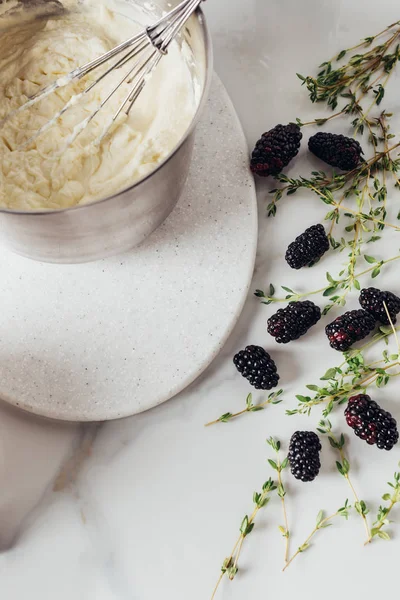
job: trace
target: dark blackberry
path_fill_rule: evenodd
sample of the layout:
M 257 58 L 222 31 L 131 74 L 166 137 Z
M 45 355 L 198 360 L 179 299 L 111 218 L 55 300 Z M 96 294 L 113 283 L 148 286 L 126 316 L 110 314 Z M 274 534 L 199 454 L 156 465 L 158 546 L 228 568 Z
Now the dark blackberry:
M 260 176 L 266 177 L 270 175 L 278 175 L 282 170 L 298 153 L 302 136 L 299 126 L 293 123 L 286 125 L 279 124 L 269 131 L 263 134 L 256 144 L 252 154 L 250 167 L 252 172 Z
M 330 133 L 320 132 L 310 138 L 308 145 L 310 151 L 320 159 L 331 166 L 338 168 L 344 171 L 349 171 L 355 169 L 359 164 L 363 151 L 358 141 L 344 136 Z
M 350 398 L 347 406 L 345 410 L 345 415 L 347 423 L 354 431 L 357 436 L 371 445 L 376 444 L 379 449 L 391 450 L 399 439 L 399 435 L 396 421 L 390 413 L 380 408 L 378 404 L 367 395 L 363 394 L 358 395 Z
M 349 311 L 345 313 L 326 326 L 325 331 L 330 343 L 331 347 L 336 350 L 344 352 L 348 350 L 354 343 L 366 337 L 375 327 L 375 320 L 373 316 L 363 309 Z
M 299 301 L 297 302 L 290 302 L 286 308 L 280 309 L 272 316 L 267 320 L 267 331 L 275 338 L 278 343 L 287 343 L 297 339 L 303 335 L 314 325 L 321 319 L 321 312 L 320 308 L 310 301 Z
M 379 289 L 371 287 L 372 288 L 363 289 L 360 294 L 359 301 L 363 309 L 367 311 L 378 321 L 383 324 L 388 325 L 390 324 L 385 308 L 384 303 L 385 303 L 393 323 L 397 322 L 397 315 L 400 311 L 400 298 L 388 291 L 380 291 Z
M 297 431 L 292 436 L 290 442 L 288 455 L 291 471 L 294 477 L 304 482 L 308 482 L 314 480 L 318 474 L 321 466 L 319 454 L 321 450 L 321 443 L 316 433 L 305 431 Z
M 276 364 L 270 356 L 262 347 L 251 345 L 235 355 L 233 361 L 236 367 L 243 377 L 247 378 L 250 384 L 257 389 L 269 390 L 277 386 L 279 379 L 277 372 Z
M 285 258 L 290 267 L 294 269 L 299 269 L 312 263 L 322 257 L 323 254 L 329 250 L 329 241 L 324 228 L 322 224 L 317 224 L 310 227 L 303 233 L 296 238 L 295 241 L 290 244 L 286 252 Z

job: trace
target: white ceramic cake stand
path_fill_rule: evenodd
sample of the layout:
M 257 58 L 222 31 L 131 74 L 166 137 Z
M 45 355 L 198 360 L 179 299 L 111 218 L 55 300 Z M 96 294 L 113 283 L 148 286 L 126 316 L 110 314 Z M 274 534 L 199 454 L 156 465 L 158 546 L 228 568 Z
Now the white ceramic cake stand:
M 79 421 L 115 419 L 141 412 L 169 399 L 190 384 L 209 364 L 224 344 L 239 316 L 246 298 L 253 270 L 257 240 L 257 208 L 253 180 L 248 168 L 248 149 L 236 114 L 222 83 L 215 77 L 207 108 L 198 127 L 193 163 L 185 193 L 169 219 L 143 245 L 127 254 L 84 265 L 56 265 L 37 263 L 2 250 L 0 257 L 0 397 L 26 410 L 52 418 Z

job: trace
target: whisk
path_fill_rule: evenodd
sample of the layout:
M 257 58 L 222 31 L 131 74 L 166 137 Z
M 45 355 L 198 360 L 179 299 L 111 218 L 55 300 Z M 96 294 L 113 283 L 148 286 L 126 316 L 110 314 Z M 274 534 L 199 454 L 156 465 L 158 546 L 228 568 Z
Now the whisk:
M 130 86 L 129 91 L 116 111 L 106 124 L 101 134 L 94 143 L 99 145 L 123 110 L 128 115 L 143 90 L 152 73 L 171 44 L 190 17 L 196 10 L 203 0 L 184 0 L 164 16 L 141 32 L 123 42 L 104 54 L 82 66 L 77 67 L 68 74 L 59 78 L 32 96 L 22 105 L 7 115 L 0 123 L 0 128 L 14 116 L 39 102 L 57 90 L 66 86 L 72 82 L 79 80 L 113 59 L 118 58 L 99 77 L 81 92 L 72 96 L 59 112 L 35 132 L 19 149 L 27 146 L 43 133 L 53 126 L 62 115 L 73 106 L 79 102 L 97 85 L 111 73 L 132 61 L 132 65 L 91 114 L 75 126 L 67 141 L 67 147 L 86 129 L 89 124 L 122 86 L 126 83 Z

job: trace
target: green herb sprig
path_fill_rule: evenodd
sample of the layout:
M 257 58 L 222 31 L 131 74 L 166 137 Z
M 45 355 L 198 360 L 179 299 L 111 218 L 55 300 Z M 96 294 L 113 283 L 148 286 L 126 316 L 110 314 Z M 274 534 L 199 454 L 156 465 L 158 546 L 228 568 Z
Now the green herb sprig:
M 357 116 L 357 121 L 354 126 L 358 132 L 368 121 L 368 116 L 374 105 L 378 105 L 382 102 L 385 92 L 385 87 L 395 66 L 400 59 L 400 21 L 391 25 L 376 35 L 367 37 L 354 47 L 342 50 L 332 58 L 322 63 L 317 77 L 304 76 L 297 74 L 303 85 L 307 87 L 311 102 L 324 102 L 334 111 L 341 102 L 343 105 L 341 110 L 326 119 L 317 119 L 310 122 L 321 125 L 329 120 L 344 114 Z M 365 112 L 362 108 L 360 102 L 368 94 L 372 96 L 372 103 Z M 378 38 L 386 37 L 386 40 L 377 42 Z M 346 64 L 341 63 L 346 56 L 348 60 Z
M 353 289 L 361 289 L 359 279 L 367 274 L 374 278 L 379 276 L 384 266 L 395 261 L 400 260 L 400 254 L 385 260 L 380 260 L 373 257 L 368 254 L 363 254 L 364 260 L 372 266 L 354 274 L 353 269 L 350 274 L 347 269 L 342 269 L 337 277 L 333 277 L 328 271 L 326 274 L 327 283 L 321 288 L 303 293 L 294 290 L 286 286 L 280 286 L 286 292 L 286 296 L 275 296 L 275 286 L 270 283 L 268 294 L 258 288 L 254 293 L 255 296 L 261 299 L 261 303 L 268 305 L 275 303 L 284 303 L 292 301 L 297 301 L 310 296 L 319 294 L 325 298 L 329 297 L 329 303 L 323 307 L 323 314 L 325 315 L 335 306 L 344 306 L 346 303 L 346 298 L 349 292 Z M 342 241 L 343 245 L 345 246 L 346 242 Z
M 391 335 L 397 335 L 398 330 L 391 327 L 382 326 L 372 340 L 367 343 L 359 349 L 344 353 L 345 360 L 338 366 L 329 369 L 320 379 L 325 385 L 308 384 L 307 389 L 314 392 L 314 396 L 295 395 L 299 403 L 296 409 L 286 411 L 288 415 L 301 414 L 310 415 L 312 409 L 316 406 L 324 405 L 323 415 L 325 419 L 333 410 L 335 406 L 345 403 L 353 393 L 364 393 L 366 389 L 373 385 L 377 387 L 384 387 L 394 378 L 400 375 L 399 366 L 399 352 L 390 354 L 387 349 L 383 350 L 380 359 L 368 363 L 365 356 L 365 351 L 381 341 L 387 342 Z M 393 372 L 396 367 L 397 371 Z
M 385 540 L 390 540 L 390 534 L 385 529 L 390 522 L 389 520 L 389 516 L 396 504 L 400 503 L 400 472 L 395 472 L 393 478 L 393 482 L 388 482 L 388 486 L 391 488 L 389 492 L 384 494 L 382 498 L 384 501 L 390 503 L 386 506 L 380 506 L 378 511 L 377 516 L 372 528 L 371 533 L 373 537 L 378 537 Z
M 282 570 L 285 571 L 297 556 L 302 553 L 309 549 L 311 540 L 317 532 L 331 525 L 331 521 L 340 516 L 345 518 L 347 520 L 349 516 L 349 513 L 352 507 L 349 504 L 347 499 L 343 506 L 334 513 L 329 516 L 324 516 L 324 512 L 322 510 L 318 513 L 315 526 L 309 535 L 303 543 L 292 556 L 288 561 Z
M 388 223 L 380 217 L 387 217 L 379 204 L 385 200 L 387 191 L 378 177 L 380 173 L 388 171 L 394 175 L 396 185 L 398 180 L 396 174 L 400 168 L 400 162 L 398 158 L 393 158 L 391 154 L 399 148 L 400 142 L 390 146 L 385 145 L 367 161 L 363 161 L 354 169 L 345 173 L 328 173 L 324 171 L 313 171 L 309 177 L 300 176 L 296 178 L 290 177 L 282 173 L 275 176 L 275 180 L 283 184 L 283 187 L 273 189 L 269 191 L 273 196 L 272 201 L 267 208 L 267 216 L 275 216 L 277 211 L 277 205 L 284 195 L 289 196 L 293 195 L 301 189 L 307 189 L 316 194 L 323 203 L 333 207 L 325 218 L 333 223 L 329 232 L 331 238 L 334 224 L 338 223 L 341 211 L 345 212 L 346 216 L 376 223 L 379 229 L 389 226 L 397 230 L 397 225 Z M 357 207 L 362 210 L 356 211 L 343 205 L 343 201 L 353 196 L 357 201 Z M 382 113 L 374 121 L 373 125 L 378 127 L 391 113 Z M 380 142 L 384 144 L 391 134 L 386 133 L 386 138 L 376 137 L 376 143 Z M 334 193 L 343 190 L 342 196 L 339 201 L 335 200 Z M 374 201 L 376 204 L 376 211 L 372 210 Z M 370 212 L 364 211 L 367 206 Z M 369 191 L 369 183 L 373 189 Z M 385 125 L 385 132 L 389 126 Z
M 289 548 L 290 532 L 288 522 L 287 512 L 285 499 L 286 491 L 282 479 L 282 473 L 288 466 L 288 459 L 286 456 L 282 462 L 280 459 L 280 453 L 281 445 L 279 441 L 271 437 L 266 441 L 276 453 L 276 460 L 270 459 L 268 461 L 273 469 L 277 472 L 277 494 L 281 500 L 284 525 L 279 527 L 279 531 L 280 531 L 285 540 L 285 550 L 284 557 L 285 565 L 288 561 L 289 557 Z
M 345 438 L 343 434 L 340 434 L 338 438 L 332 431 L 332 425 L 330 421 L 326 419 L 327 420 L 321 420 L 317 429 L 321 433 L 328 436 L 331 447 L 338 451 L 340 458 L 340 462 L 336 460 L 336 466 L 339 473 L 346 479 L 354 498 L 355 503 L 354 507 L 362 519 L 363 521 L 367 536 L 366 544 L 370 543 L 372 539 L 371 533 L 367 518 L 369 511 L 364 500 L 360 500 L 350 477 L 350 462 L 344 452 L 345 442 Z
M 283 393 L 283 389 L 281 389 L 276 392 L 271 393 L 266 400 L 258 404 L 253 404 L 253 398 L 251 392 L 246 398 L 246 405 L 244 409 L 240 411 L 235 413 L 229 412 L 225 413 L 215 420 L 209 422 L 204 426 L 208 427 L 215 424 L 220 423 L 227 423 L 236 418 L 244 414 L 249 413 L 253 413 L 261 411 L 265 409 L 269 405 L 275 405 L 280 403 L 283 401 L 280 397 Z
M 240 534 L 230 554 L 223 562 L 221 569 L 221 573 L 211 596 L 211 600 L 214 600 L 216 594 L 224 576 L 227 576 L 229 580 L 233 580 L 238 572 L 239 568 L 238 563 L 244 541 L 248 535 L 252 532 L 255 524 L 255 520 L 259 510 L 267 505 L 270 499 L 270 494 L 278 488 L 271 478 L 264 483 L 260 492 L 254 492 L 253 497 L 254 508 L 250 516 L 246 515 L 243 519 L 239 528 Z

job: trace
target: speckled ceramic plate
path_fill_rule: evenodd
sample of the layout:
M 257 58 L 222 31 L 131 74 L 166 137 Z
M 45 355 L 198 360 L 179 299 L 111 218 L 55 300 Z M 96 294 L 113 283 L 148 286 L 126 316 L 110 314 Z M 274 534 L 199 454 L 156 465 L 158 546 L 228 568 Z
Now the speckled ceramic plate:
M 248 150 L 236 113 L 222 84 L 215 78 L 207 107 L 198 128 L 192 168 L 184 195 L 167 221 L 143 245 L 127 254 L 93 263 L 77 265 L 56 265 L 37 263 L 2 250 L 0 258 L 1 309 L 0 314 L 0 397 L 26 410 L 52 418 L 81 421 L 114 419 L 138 413 L 169 399 L 188 385 L 207 367 L 223 345 L 240 315 L 248 290 L 253 270 L 257 243 L 257 210 L 254 184 L 248 168 Z

